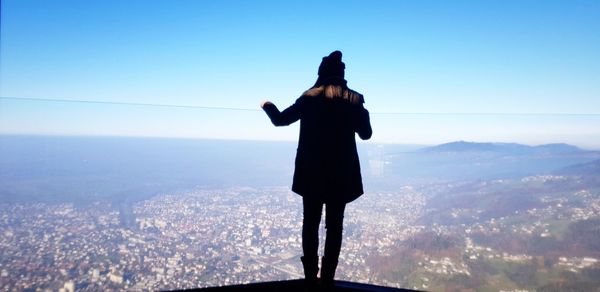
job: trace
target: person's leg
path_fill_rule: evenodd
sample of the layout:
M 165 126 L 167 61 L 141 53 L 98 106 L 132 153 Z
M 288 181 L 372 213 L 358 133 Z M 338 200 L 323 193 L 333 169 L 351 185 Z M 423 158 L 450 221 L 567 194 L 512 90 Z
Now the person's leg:
M 321 216 L 323 203 L 316 200 L 303 197 L 303 216 L 302 239 L 303 256 L 301 259 L 304 267 L 305 277 L 309 284 L 313 284 L 316 283 L 318 270 L 318 246 L 319 242 L 318 233 L 319 225 L 321 220 Z
M 334 278 L 342 243 L 343 219 L 344 218 L 345 204 L 341 203 L 342 204 L 326 204 L 326 235 L 325 250 L 322 265 L 321 278 L 325 284 L 332 284 Z
M 303 252 L 305 257 L 317 257 L 319 239 L 318 236 L 318 230 L 321 219 L 321 216 L 323 204 L 317 200 L 307 198 L 303 198 L 303 219 L 302 238 L 302 242 Z

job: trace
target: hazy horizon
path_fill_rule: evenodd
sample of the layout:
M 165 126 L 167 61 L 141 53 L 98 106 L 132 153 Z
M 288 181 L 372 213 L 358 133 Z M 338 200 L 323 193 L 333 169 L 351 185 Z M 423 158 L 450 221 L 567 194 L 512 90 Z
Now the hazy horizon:
M 253 142 L 273 142 L 292 143 L 297 144 L 297 139 L 290 139 L 286 140 L 280 139 L 250 139 L 228 138 L 192 137 L 166 136 L 138 136 L 132 135 L 128 136 L 124 135 L 110 135 L 78 134 L 65 134 L 61 133 L 55 134 L 23 133 L 0 133 L 0 136 L 26 136 L 53 137 L 80 137 L 84 138 L 87 137 L 92 138 L 96 137 L 101 138 L 122 138 L 159 139 L 192 140 L 236 141 L 245 142 L 243 141 Z M 584 145 L 572 143 L 568 143 L 563 141 L 553 141 L 545 143 L 525 143 L 514 141 L 489 141 L 485 140 L 481 141 L 469 140 L 449 140 L 444 142 L 428 144 L 418 143 L 385 142 L 373 141 L 371 140 L 363 141 L 357 138 L 357 145 L 365 144 L 370 145 L 394 145 L 418 148 L 423 148 L 441 145 L 450 143 L 461 142 L 481 144 L 489 143 L 496 144 L 519 144 L 532 147 L 545 145 L 560 144 L 565 144 L 575 146 L 583 150 L 594 151 L 600 151 L 600 144 L 596 147 L 591 147 Z

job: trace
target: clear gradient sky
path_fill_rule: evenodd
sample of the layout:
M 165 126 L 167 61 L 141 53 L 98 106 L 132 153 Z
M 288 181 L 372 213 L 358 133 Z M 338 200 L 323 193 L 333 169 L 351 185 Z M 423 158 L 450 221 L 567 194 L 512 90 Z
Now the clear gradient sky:
M 261 100 L 270 99 L 281 108 L 287 106 L 314 83 L 320 59 L 337 48 L 343 52 L 349 86 L 365 95 L 366 106 L 373 114 L 374 142 L 433 144 L 459 140 L 513 142 L 532 144 L 563 142 L 600 149 L 600 1 L 527 1 L 185 1 L 62 1 L 1 0 L 0 96 L 246 108 L 257 109 Z M 261 111 L 237 111 L 0 99 L 0 134 L 100 135 L 292 140 L 297 137 L 297 126 L 274 129 Z M 419 114 L 415 113 L 539 113 L 543 115 Z

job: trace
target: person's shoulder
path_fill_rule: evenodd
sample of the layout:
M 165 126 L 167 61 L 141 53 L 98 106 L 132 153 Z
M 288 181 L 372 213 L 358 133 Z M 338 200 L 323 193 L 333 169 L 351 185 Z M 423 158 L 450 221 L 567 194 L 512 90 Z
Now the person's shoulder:
M 363 94 L 349 88 L 348 88 L 346 92 L 346 97 L 343 99 L 346 99 L 352 103 L 355 104 L 363 104 L 364 102 L 364 98 Z
M 319 86 L 321 87 L 314 87 L 310 88 L 302 93 L 302 95 L 297 99 L 296 103 L 300 105 L 312 104 L 319 103 L 324 93 L 324 86 Z
M 322 95 L 324 91 L 324 86 L 321 86 L 317 87 L 313 87 L 307 90 L 302 94 L 301 98 L 304 97 L 316 97 Z

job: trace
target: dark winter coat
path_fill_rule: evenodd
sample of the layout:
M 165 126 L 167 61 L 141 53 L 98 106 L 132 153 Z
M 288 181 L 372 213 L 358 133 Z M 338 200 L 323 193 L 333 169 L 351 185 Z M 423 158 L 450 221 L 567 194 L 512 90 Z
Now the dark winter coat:
M 355 137 L 356 132 L 362 140 L 370 139 L 372 132 L 368 110 L 363 107 L 364 100 L 362 95 L 341 85 L 322 85 L 308 90 L 292 105 L 281 113 L 273 103 L 266 103 L 263 108 L 275 126 L 286 126 L 300 119 L 300 131 L 294 173 L 292 190 L 302 196 L 308 196 L 319 199 L 325 203 L 341 202 L 346 203 L 351 202 L 363 194 L 363 188 Z

